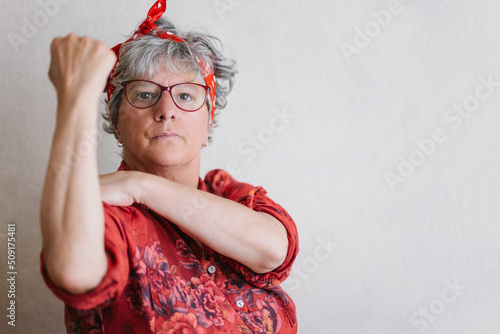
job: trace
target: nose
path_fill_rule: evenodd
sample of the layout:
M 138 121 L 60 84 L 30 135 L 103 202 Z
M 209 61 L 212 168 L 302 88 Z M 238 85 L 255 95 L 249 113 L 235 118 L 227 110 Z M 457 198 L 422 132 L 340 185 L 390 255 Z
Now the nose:
M 173 101 L 171 96 L 168 91 L 164 91 L 157 103 L 153 106 L 154 118 L 157 121 L 167 120 L 171 118 L 176 118 L 179 110 Z

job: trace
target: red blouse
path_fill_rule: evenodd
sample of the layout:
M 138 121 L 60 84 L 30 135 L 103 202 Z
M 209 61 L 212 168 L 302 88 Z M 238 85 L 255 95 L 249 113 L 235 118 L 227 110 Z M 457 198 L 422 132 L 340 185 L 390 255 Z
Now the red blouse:
M 108 262 L 108 270 L 100 284 L 94 290 L 78 295 L 72 295 L 54 285 L 48 277 L 42 256 L 42 273 L 46 283 L 56 296 L 65 302 L 65 320 L 68 333 L 194 333 L 278 333 L 285 334 L 297 332 L 296 308 L 293 302 L 280 286 L 290 273 L 293 262 L 298 252 L 298 238 L 295 224 L 286 211 L 266 196 L 264 188 L 238 182 L 223 170 L 215 170 L 208 173 L 204 182 L 200 178 L 198 189 L 238 202 L 254 210 L 270 214 L 282 222 L 287 231 L 289 244 L 287 258 L 280 267 L 269 273 L 257 274 L 235 260 L 217 253 L 205 245 L 201 246 L 178 227 L 143 205 L 137 204 L 126 207 L 111 206 L 103 202 L 105 217 L 105 246 Z M 118 170 L 130 170 L 123 162 Z

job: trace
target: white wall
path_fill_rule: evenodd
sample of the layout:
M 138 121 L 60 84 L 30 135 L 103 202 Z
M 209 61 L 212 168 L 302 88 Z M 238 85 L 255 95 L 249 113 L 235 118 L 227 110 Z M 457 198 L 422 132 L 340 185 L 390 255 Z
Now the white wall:
M 499 198 L 500 101 L 500 3 L 492 0 L 399 0 L 317 1 L 169 0 L 167 14 L 182 27 L 204 27 L 225 42 L 229 54 L 237 58 L 240 72 L 212 144 L 203 154 L 203 173 L 214 168 L 231 169 L 240 180 L 265 186 L 271 196 L 291 213 L 299 227 L 301 251 L 290 279 L 284 284 L 298 306 L 300 333 L 385 334 L 422 333 L 491 334 L 500 332 L 500 213 Z M 16 223 L 17 253 L 16 328 L 6 326 L 7 282 L 2 278 L 0 331 L 11 333 L 64 333 L 62 304 L 53 297 L 41 280 L 38 255 L 41 247 L 38 209 L 54 123 L 55 95 L 47 77 L 50 41 L 56 36 L 74 32 L 98 38 L 113 47 L 142 20 L 153 1 L 59 0 L 58 8 L 45 15 L 40 4 L 56 0 L 24 1 L 1 0 L 0 107 L 0 203 L 1 277 L 7 276 L 6 223 Z M 114 172 L 120 160 L 114 139 L 104 133 L 99 142 L 100 172 Z M 252 136 L 260 137 L 255 156 L 250 154 Z M 272 119 L 285 112 L 289 114 L 286 124 Z M 35 20 L 37 31 L 25 28 Z M 24 41 L 12 43 L 13 34 Z M 372 38 L 360 35 L 367 29 Z

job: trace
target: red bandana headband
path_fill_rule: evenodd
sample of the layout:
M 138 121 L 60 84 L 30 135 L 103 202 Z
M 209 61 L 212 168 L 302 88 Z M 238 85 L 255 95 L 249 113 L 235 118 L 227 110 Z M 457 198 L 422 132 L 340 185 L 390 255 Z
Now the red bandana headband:
M 111 50 L 115 52 L 117 59 L 116 63 L 108 78 L 107 91 L 107 97 L 109 101 L 116 88 L 111 82 L 116 76 L 115 69 L 119 62 L 118 60 L 121 46 L 126 43 L 136 39 L 138 37 L 146 35 L 156 28 L 155 22 L 163 15 L 166 9 L 166 0 L 157 0 L 155 4 L 150 9 L 146 19 L 128 40 L 113 47 Z M 216 97 L 216 85 L 214 73 L 212 69 L 208 64 L 196 57 L 195 58 L 202 70 L 202 71 L 206 85 L 210 88 L 209 93 L 211 101 L 211 112 L 210 127 L 213 123 Z M 180 43 L 185 43 L 185 41 L 171 32 L 168 31 L 164 32 L 158 32 L 153 35 L 161 39 L 168 39 Z

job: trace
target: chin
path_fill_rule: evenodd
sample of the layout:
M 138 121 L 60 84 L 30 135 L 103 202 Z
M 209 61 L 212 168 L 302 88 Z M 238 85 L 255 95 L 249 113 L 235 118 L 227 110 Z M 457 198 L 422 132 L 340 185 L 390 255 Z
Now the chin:
M 164 166 L 167 167 L 171 167 L 181 165 L 185 163 L 185 159 L 184 159 L 180 156 L 176 154 L 166 154 L 161 156 L 154 159 L 154 162 L 158 165 Z
M 186 154 L 188 152 L 170 151 L 164 151 L 161 155 L 157 155 L 154 160 L 155 163 L 162 166 L 169 167 L 187 165 L 195 161 L 198 155 L 194 155 Z
M 192 150 L 187 150 L 186 147 L 177 147 L 173 145 L 169 147 L 155 147 L 152 149 L 147 150 L 143 152 L 141 160 L 147 164 L 145 165 L 153 165 L 165 167 L 172 167 L 188 165 L 196 161 L 196 158 L 199 157 L 200 153 L 193 152 Z

